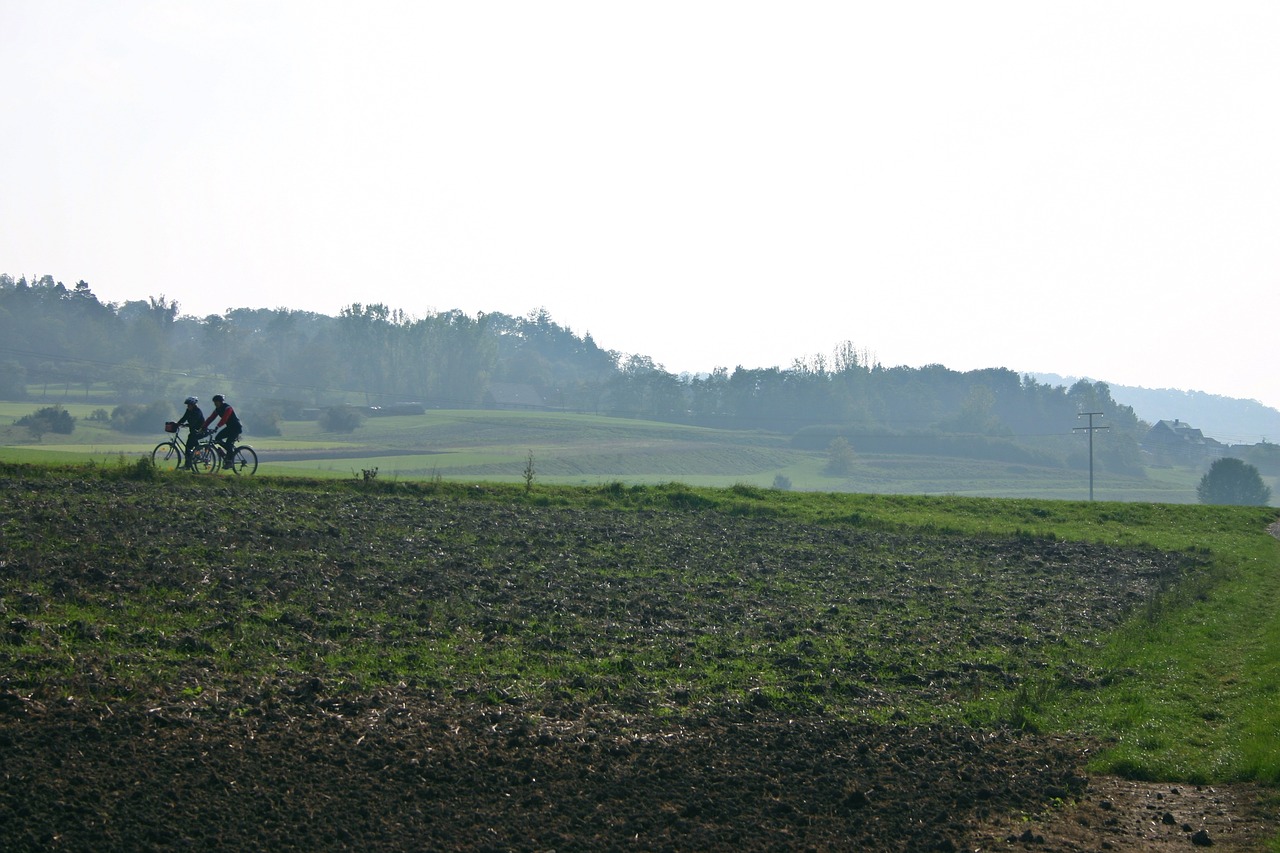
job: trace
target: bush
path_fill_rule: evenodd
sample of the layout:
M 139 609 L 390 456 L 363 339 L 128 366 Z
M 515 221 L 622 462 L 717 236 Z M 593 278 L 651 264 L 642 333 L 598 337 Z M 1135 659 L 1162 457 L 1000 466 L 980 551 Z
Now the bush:
M 60 406 L 56 406 L 42 408 L 30 415 L 24 416 L 16 421 L 17 425 L 26 427 L 37 437 L 47 432 L 51 432 L 59 434 L 71 434 L 74 429 L 76 419 Z
M 1200 504 L 1211 504 L 1251 506 L 1265 506 L 1270 502 L 1271 489 L 1265 486 L 1257 469 L 1241 460 L 1227 457 L 1216 460 L 1201 480 L 1196 491 Z
M 0 399 L 11 400 L 20 400 L 26 398 L 26 385 L 27 371 L 16 361 L 8 360 L 0 363 Z
M 352 433 L 361 425 L 362 417 L 359 411 L 353 407 L 344 405 L 327 408 L 320 413 L 318 420 L 320 427 L 326 431 L 333 432 Z
M 827 448 L 828 456 L 828 461 L 824 469 L 824 474 L 840 476 L 851 474 L 855 467 L 856 459 L 853 449 L 845 438 L 837 437 L 831 441 Z
M 118 431 L 130 433 L 147 433 L 163 431 L 163 426 L 166 421 L 174 419 L 172 407 L 160 402 L 154 402 L 146 405 L 138 404 L 122 404 L 111 411 L 111 427 Z
M 253 432 L 257 435 L 277 436 L 282 435 L 281 423 L 283 419 L 280 413 L 275 410 L 270 410 L 259 416 L 254 417 Z M 250 431 L 247 422 L 244 427 L 246 433 Z
M 157 469 L 150 456 L 139 457 L 132 465 L 122 465 L 121 469 L 122 475 L 125 479 L 141 481 L 153 481 L 157 479 Z

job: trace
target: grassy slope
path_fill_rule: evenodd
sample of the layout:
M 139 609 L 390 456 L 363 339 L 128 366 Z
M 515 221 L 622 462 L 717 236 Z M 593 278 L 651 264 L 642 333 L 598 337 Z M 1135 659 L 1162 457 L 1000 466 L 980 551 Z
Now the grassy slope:
M 772 485 L 776 477 L 786 477 L 797 490 L 1043 498 L 1068 500 L 1088 498 L 1088 472 L 963 459 L 864 454 L 850 476 L 835 477 L 824 474 L 825 454 L 793 450 L 786 436 L 760 432 L 715 430 L 645 421 L 577 414 L 433 410 L 424 415 L 366 419 L 354 434 L 323 433 L 315 422 L 285 422 L 282 436 L 255 436 L 250 414 L 247 438 L 261 453 L 262 473 L 345 479 L 375 468 L 383 479 L 488 481 L 520 483 L 531 452 L 539 484 L 596 485 L 613 481 L 648 484 L 679 482 L 697 486 Z M 34 445 L 24 431 L 6 425 L 39 407 L 32 403 L 0 403 L 0 461 L 57 463 L 87 457 L 102 461 L 121 455 L 144 454 L 166 437 L 158 427 L 154 435 L 126 436 L 86 419 L 98 406 L 73 404 L 65 406 L 79 421 L 72 436 L 47 435 Z M 1100 500 L 1193 502 L 1198 472 L 1154 468 L 1144 479 L 1097 474 L 1094 493 Z
M 1194 781 L 1258 779 L 1275 786 L 1280 782 L 1280 577 L 1273 541 L 1242 548 L 1227 559 L 1227 579 L 1212 588 L 1183 590 L 1168 611 L 1135 621 L 1112 638 L 1100 656 L 1100 669 L 1109 680 L 1108 689 L 1095 700 L 1082 702 L 1076 697 L 1046 710 L 1046 725 L 1113 737 L 1115 745 L 1096 762 L 1102 768 L 1149 779 L 1173 778 Z

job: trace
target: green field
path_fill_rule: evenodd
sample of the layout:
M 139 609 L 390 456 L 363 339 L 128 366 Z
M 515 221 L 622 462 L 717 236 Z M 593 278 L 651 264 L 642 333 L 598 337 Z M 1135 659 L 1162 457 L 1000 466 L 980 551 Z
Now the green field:
M 617 481 L 629 484 L 683 483 L 696 486 L 724 487 L 739 484 L 767 487 L 786 481 L 794 490 L 1061 499 L 1074 500 L 1089 497 L 1088 471 L 944 457 L 877 454 L 861 454 L 848 477 L 824 474 L 825 454 L 795 449 L 787 436 L 775 433 L 720 430 L 593 415 L 475 410 L 433 410 L 422 416 L 367 417 L 352 434 L 324 433 L 315 421 L 285 421 L 278 436 L 255 435 L 250 412 L 245 439 L 260 453 L 260 474 L 325 478 L 357 478 L 374 471 L 379 479 L 478 481 L 522 483 L 532 454 L 534 477 L 539 484 L 596 485 Z M 64 407 L 79 421 L 72 436 L 46 434 L 37 442 L 11 423 L 39 407 L 30 403 L 0 403 L 0 461 L 71 464 L 88 458 L 102 462 L 145 454 L 166 437 L 159 425 L 152 435 L 125 435 L 88 418 L 99 406 L 70 404 Z M 1144 478 L 1095 473 L 1094 496 L 1100 500 L 1188 503 L 1195 501 L 1195 486 L 1203 472 L 1188 469 L 1152 468 Z

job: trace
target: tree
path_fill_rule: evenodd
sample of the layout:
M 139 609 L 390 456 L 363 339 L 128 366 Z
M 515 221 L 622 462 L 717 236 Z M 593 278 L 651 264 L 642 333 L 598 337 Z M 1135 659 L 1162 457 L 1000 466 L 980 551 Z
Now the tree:
M 1258 470 L 1238 459 L 1228 457 L 1214 461 L 1209 470 L 1202 478 L 1197 488 L 1197 497 L 1202 504 L 1262 506 L 1268 505 L 1271 495 L 1271 489 L 1264 485 Z
M 856 459 L 853 449 L 847 440 L 843 437 L 837 437 L 830 442 L 827 450 L 828 454 L 828 461 L 823 471 L 830 475 L 848 475 L 854 470 Z
M 997 397 L 987 385 L 974 384 L 970 387 L 958 413 L 940 423 L 939 427 L 945 432 L 963 433 L 979 435 L 993 435 L 998 433 L 1000 425 L 999 420 L 993 413 Z

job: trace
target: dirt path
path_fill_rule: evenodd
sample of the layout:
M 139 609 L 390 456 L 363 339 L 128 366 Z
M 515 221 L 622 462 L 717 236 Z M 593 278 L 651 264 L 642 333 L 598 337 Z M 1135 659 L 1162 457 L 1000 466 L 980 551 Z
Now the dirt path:
M 1079 801 L 1037 819 L 1003 821 L 982 828 L 971 839 L 972 850 L 1100 851 L 1159 851 L 1201 848 L 1222 851 L 1263 851 L 1280 830 L 1275 793 L 1250 785 L 1203 786 L 1141 782 L 1106 776 L 1090 778 L 1087 790 Z
M 1222 851 L 1263 851 L 1268 842 L 1280 835 L 1280 793 L 1250 785 L 1224 785 L 1206 786 L 1142 782 L 1107 776 L 1090 777 L 1088 787 L 1078 802 L 1033 819 L 1001 821 L 981 828 L 971 839 L 973 850 L 1027 849 L 1041 851 L 1159 851 L 1198 848 Z M 1280 539 L 1280 520 L 1268 526 L 1268 533 Z

